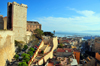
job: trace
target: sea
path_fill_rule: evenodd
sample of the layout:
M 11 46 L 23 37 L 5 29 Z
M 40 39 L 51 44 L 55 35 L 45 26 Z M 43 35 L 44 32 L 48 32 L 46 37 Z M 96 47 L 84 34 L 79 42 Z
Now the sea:
M 58 37 L 64 37 L 71 38 L 78 37 L 82 37 L 83 40 L 94 39 L 97 37 L 100 37 L 100 35 L 97 35 L 85 33 L 71 33 L 59 32 L 55 32 L 55 34 L 54 35 Z

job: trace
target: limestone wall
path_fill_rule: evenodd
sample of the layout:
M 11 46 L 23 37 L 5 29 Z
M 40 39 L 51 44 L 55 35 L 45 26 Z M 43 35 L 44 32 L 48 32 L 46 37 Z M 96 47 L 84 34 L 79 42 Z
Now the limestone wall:
M 13 38 L 14 33 L 11 31 L 0 31 L 0 66 L 5 66 L 7 60 L 10 61 L 11 61 L 11 60 L 13 57 L 15 53 L 15 49 L 14 40 L 14 36 Z
M 46 62 L 49 58 L 53 58 L 53 51 L 57 48 L 58 44 L 57 37 L 53 37 L 52 39 L 53 43 L 53 46 L 50 52 L 49 52 L 40 59 L 37 64 L 42 65 L 44 61 Z M 34 59 L 38 54 L 40 48 L 42 48 L 44 44 L 44 42 L 42 41 L 35 53 L 30 61 L 29 60 L 28 66 L 30 66 L 30 65 Z
M 26 38 L 25 36 L 26 43 L 29 43 L 30 41 L 30 37 L 31 39 L 32 33 L 28 31 L 26 33 Z
M 51 51 L 38 61 L 38 64 L 41 65 L 42 65 L 44 61 L 46 62 L 49 58 L 53 58 L 53 51 L 57 48 L 58 44 L 57 37 L 54 37 L 53 40 L 53 46 Z
M 33 56 L 30 61 L 29 60 L 28 66 L 30 66 L 30 65 L 33 61 L 34 59 L 38 54 L 40 48 L 43 47 L 44 43 L 42 40 L 39 46 L 35 52 Z
M 34 55 L 34 58 L 33 59 L 38 55 L 39 49 L 43 47 L 44 43 L 43 40 L 40 45 L 36 51 Z
M 4 29 L 7 29 L 7 17 L 5 17 L 3 18 L 4 24 Z
M 12 5 L 12 21 L 13 25 L 12 23 L 14 34 L 15 32 L 15 40 L 21 41 L 25 41 L 24 40 L 23 38 L 24 38 L 26 34 L 27 20 L 27 5 L 21 4 L 21 5 L 15 2 L 13 2 Z

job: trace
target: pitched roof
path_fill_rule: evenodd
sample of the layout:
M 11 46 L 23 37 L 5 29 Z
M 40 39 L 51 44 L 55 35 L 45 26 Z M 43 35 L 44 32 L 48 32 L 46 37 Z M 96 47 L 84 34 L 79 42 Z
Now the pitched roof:
M 65 52 L 67 49 L 68 52 L 72 52 L 72 49 L 66 48 L 64 48 Z
M 67 49 L 68 52 L 72 52 L 73 49 L 67 48 L 62 49 L 64 48 L 59 48 L 58 47 L 57 52 L 65 52 Z
M 61 48 L 59 48 L 58 47 L 57 52 L 65 52 L 65 50 Z

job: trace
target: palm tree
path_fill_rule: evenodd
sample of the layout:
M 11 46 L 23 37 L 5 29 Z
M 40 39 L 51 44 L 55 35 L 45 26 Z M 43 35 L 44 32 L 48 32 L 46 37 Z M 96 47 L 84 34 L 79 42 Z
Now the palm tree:
M 55 37 L 55 30 L 53 32 Z

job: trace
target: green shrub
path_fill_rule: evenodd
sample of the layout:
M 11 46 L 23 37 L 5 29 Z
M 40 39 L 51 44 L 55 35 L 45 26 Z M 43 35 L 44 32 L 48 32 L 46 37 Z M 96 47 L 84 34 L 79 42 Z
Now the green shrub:
M 34 54 L 33 51 L 29 51 L 28 53 L 30 56 L 34 56 L 32 55 Z
M 16 61 L 18 58 L 19 60 L 19 55 L 17 53 L 15 56 Z
M 63 44 L 59 44 L 61 45 L 58 45 L 58 48 L 63 48 Z
M 31 51 L 35 51 L 35 49 L 33 48 L 28 49 Z
M 27 66 L 29 65 L 25 62 L 21 62 L 17 65 L 20 66 Z
M 26 53 L 24 53 L 20 56 L 25 57 L 26 55 Z
M 15 40 L 15 46 L 18 46 L 19 42 Z
M 29 47 L 27 45 L 24 45 L 24 50 L 25 50 Z

